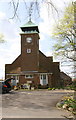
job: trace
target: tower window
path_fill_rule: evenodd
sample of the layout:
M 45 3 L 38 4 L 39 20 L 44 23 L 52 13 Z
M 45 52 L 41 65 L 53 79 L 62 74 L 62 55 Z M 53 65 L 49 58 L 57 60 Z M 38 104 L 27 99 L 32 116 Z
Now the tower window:
M 27 53 L 31 53 L 31 49 L 27 49 Z

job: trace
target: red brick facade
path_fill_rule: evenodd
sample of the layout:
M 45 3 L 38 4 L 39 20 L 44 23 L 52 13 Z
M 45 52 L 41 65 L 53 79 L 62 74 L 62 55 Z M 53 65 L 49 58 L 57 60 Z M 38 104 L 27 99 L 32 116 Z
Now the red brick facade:
M 39 49 L 39 35 L 38 26 L 34 25 L 31 21 L 27 23 L 31 24 L 30 26 L 26 27 L 27 24 L 25 24 L 25 26 L 21 28 L 23 32 L 23 33 L 19 34 L 21 35 L 21 53 L 12 64 L 6 64 L 5 67 L 5 76 L 6 78 L 11 77 L 15 77 L 15 79 L 18 79 L 19 84 L 22 84 L 30 82 L 33 85 L 37 87 L 40 83 L 43 86 L 48 84 L 49 88 L 50 87 L 60 86 L 60 76 L 59 63 L 57 62 L 53 62 L 53 58 L 51 57 L 46 57 Z

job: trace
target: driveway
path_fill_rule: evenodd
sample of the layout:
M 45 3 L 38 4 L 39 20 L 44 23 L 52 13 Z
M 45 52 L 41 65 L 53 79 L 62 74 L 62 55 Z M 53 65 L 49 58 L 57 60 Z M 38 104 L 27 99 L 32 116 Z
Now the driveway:
M 3 94 L 2 97 L 2 118 L 64 118 L 64 116 L 69 116 L 71 113 L 67 111 L 59 109 L 58 109 L 55 107 L 57 102 L 64 96 L 68 94 L 69 92 L 70 94 L 74 92 L 72 92 L 60 90 L 61 91 L 55 90 L 51 91 L 45 90 L 40 90 L 30 91 L 26 91 L 22 90 L 24 91 L 13 91 L 8 94 Z

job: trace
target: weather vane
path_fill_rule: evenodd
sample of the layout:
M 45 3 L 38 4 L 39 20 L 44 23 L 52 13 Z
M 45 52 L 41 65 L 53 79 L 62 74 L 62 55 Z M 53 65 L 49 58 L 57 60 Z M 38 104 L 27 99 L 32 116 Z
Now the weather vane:
M 31 21 L 32 12 L 30 10 L 29 15 L 29 21 Z
M 29 21 L 31 21 L 32 14 L 33 8 L 32 9 L 33 5 L 33 1 L 30 5 L 29 12 Z

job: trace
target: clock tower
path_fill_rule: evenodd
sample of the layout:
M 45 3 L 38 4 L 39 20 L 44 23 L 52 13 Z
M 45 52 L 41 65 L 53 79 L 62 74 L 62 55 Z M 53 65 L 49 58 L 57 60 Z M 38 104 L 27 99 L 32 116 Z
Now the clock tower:
M 22 63 L 21 67 L 22 65 L 21 69 L 23 69 L 21 71 L 25 72 L 29 72 L 36 71 L 37 72 L 38 71 L 39 63 L 39 33 L 38 26 L 33 23 L 33 22 L 30 21 L 28 22 L 21 27 L 22 33 L 20 34 L 21 36 L 21 56 L 22 60 L 21 65 Z
M 18 83 L 19 85 L 23 84 L 27 84 L 26 83 L 33 87 L 38 88 L 38 86 L 42 86 L 42 88 L 49 87 L 56 87 L 60 85 L 60 74 L 59 63 L 57 62 L 53 62 L 52 56 L 48 57 L 43 54 L 39 49 L 39 31 L 38 26 L 34 24 L 30 19 L 26 24 L 24 24 L 21 28 L 22 31 L 20 35 L 21 37 L 21 54 L 11 63 L 13 64 L 6 64 L 5 69 L 5 77 L 7 78 L 11 78 L 12 76 L 15 80 L 16 84 Z

